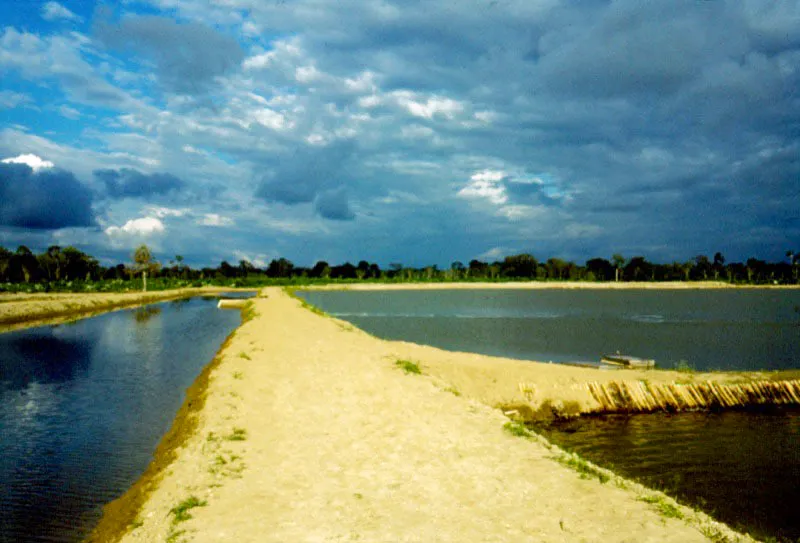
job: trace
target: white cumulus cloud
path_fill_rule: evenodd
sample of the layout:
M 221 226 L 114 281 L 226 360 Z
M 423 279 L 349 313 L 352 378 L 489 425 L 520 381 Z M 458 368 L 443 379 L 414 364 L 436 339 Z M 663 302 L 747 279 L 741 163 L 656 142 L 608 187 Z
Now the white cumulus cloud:
M 226 226 L 230 226 L 234 224 L 233 220 L 227 217 L 224 217 L 218 214 L 209 213 L 198 219 L 196 222 L 201 225 L 208 226 L 222 227 Z
M 22 154 L 18 156 L 4 159 L 0 162 L 5 163 L 23 164 L 27 165 L 36 172 L 42 169 L 54 168 L 54 163 L 43 159 L 36 155 L 32 154 Z
M 154 216 L 128 220 L 122 227 L 112 226 L 105 229 L 105 233 L 112 241 L 112 243 L 117 242 L 123 243 L 129 240 L 151 237 L 155 235 L 163 234 L 166 230 L 162 221 Z
M 83 19 L 64 6 L 55 1 L 51 1 L 44 4 L 41 9 L 41 16 L 48 21 L 64 20 L 75 21 L 80 21 Z
M 416 93 L 408 91 L 395 91 L 390 94 L 401 107 L 405 108 L 411 115 L 427 119 L 431 119 L 436 115 L 440 115 L 448 119 L 452 119 L 464 110 L 464 106 L 461 102 L 448 98 L 437 96 L 433 96 L 424 101 L 418 98 Z
M 459 197 L 471 199 L 485 199 L 494 204 L 499 205 L 505 204 L 508 200 L 506 189 L 502 182 L 506 178 L 506 173 L 498 170 L 487 170 L 489 169 L 474 173 L 471 177 L 470 182 L 457 193 Z

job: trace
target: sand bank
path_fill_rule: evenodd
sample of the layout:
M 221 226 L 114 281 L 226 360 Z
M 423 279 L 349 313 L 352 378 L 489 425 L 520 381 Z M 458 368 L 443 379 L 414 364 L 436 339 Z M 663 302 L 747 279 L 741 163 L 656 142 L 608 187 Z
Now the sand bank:
M 343 322 L 311 312 L 279 289 L 265 289 L 253 305 L 256 316 L 237 330 L 201 379 L 208 380 L 189 394 L 186 405 L 203 405 L 199 410 L 184 409 L 170 435 L 182 435 L 174 447 L 164 446 L 148 476 L 137 486 L 136 496 L 124 496 L 116 519 L 113 508 L 101 524 L 96 540 L 116 540 L 113 523 L 128 525 L 122 541 L 253 541 L 667 541 L 750 540 L 700 514 L 677 505 L 678 515 L 667 514 L 657 504 L 675 502 L 614 476 L 604 483 L 593 477 L 586 478 L 557 460 L 561 453 L 542 440 L 520 438 L 503 429 L 509 420 L 494 404 L 526 400 L 517 383 L 530 379 L 542 387 L 562 391 L 606 372 L 451 352 L 405 343 L 379 340 Z M 407 358 L 420 366 L 422 375 L 404 373 L 394 362 Z M 655 504 L 641 500 L 643 495 L 655 495 Z
M 166 290 L 162 291 L 113 293 L 82 293 L 0 294 L 0 332 L 16 329 L 56 323 L 127 307 L 201 295 L 212 295 L 216 293 L 234 290 L 223 287 L 206 287 Z

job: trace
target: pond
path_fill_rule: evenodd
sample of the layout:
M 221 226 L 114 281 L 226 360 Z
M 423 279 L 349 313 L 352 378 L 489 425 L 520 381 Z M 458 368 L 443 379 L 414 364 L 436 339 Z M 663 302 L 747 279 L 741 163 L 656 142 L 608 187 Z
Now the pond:
M 103 505 L 124 493 L 144 471 L 161 437 L 166 433 L 184 398 L 184 392 L 212 359 L 224 340 L 241 322 L 240 312 L 216 310 L 216 298 L 192 298 L 113 312 L 68 324 L 29 329 L 0 334 L 0 527 L 0 542 L 35 541 L 79 542 L 100 518 Z
M 483 290 L 332 291 L 305 291 L 300 293 L 308 302 L 381 338 L 416 342 L 446 349 L 531 360 L 560 362 L 597 361 L 604 354 L 619 352 L 652 359 L 662 368 L 673 368 L 680 365 L 700 370 L 730 370 L 783 369 L 800 367 L 800 290 L 554 290 Z

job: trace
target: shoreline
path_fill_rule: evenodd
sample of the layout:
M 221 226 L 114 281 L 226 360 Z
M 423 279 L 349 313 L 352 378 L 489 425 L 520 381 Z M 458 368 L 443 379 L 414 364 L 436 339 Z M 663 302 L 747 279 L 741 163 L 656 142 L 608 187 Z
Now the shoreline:
M 650 539 L 669 541 L 705 541 L 705 534 L 721 534 L 735 541 L 753 541 L 703 514 L 595 466 L 589 470 L 601 479 L 584 480 L 564 464 L 567 455 L 535 434 L 518 438 L 502 430 L 512 422 L 496 408 L 504 400 L 527 401 L 519 386 L 521 370 L 535 371 L 542 394 L 548 390 L 564 400 L 581 392 L 575 384 L 608 372 L 444 351 L 423 345 L 379 340 L 339 319 L 314 314 L 278 288 L 267 288 L 254 300 L 255 317 L 235 330 L 187 394 L 178 417 L 160 445 L 152 467 L 120 501 L 111 503 L 89 541 L 151 541 L 169 538 L 191 541 L 235 540 L 240 541 L 406 539 L 411 535 L 478 541 L 490 536 L 507 540 Z M 663 518 L 641 496 L 654 496 L 679 508 L 684 519 Z M 406 375 L 393 364 L 398 360 L 415 360 L 423 375 Z M 176 506 L 196 502 L 189 519 L 177 521 Z M 453 508 L 450 503 L 476 503 L 477 510 Z

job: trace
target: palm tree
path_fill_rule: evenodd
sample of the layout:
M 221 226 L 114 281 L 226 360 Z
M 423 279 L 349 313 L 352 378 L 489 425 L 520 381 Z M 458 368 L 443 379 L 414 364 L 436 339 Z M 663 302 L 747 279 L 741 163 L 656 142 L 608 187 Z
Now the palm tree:
M 625 264 L 626 260 L 621 254 L 614 254 L 611 259 L 616 269 L 615 272 L 615 281 L 619 282 L 620 278 L 620 272 Z
M 142 244 L 133 252 L 134 268 L 135 270 L 142 273 L 143 281 L 143 291 L 146 292 L 147 288 L 147 274 L 148 270 L 153 270 L 157 269 L 158 264 L 153 258 L 151 251 L 146 245 Z

